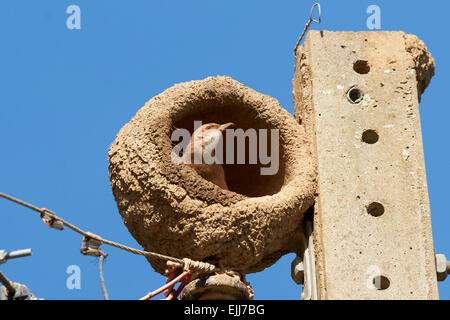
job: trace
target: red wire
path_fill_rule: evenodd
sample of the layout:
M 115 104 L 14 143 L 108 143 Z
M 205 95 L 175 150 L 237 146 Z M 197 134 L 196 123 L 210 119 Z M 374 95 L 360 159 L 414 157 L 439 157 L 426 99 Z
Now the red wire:
M 184 278 L 182 282 L 175 293 L 173 299 L 176 299 L 179 295 L 189 280 L 190 276 L 190 273 L 188 276 Z
M 187 270 L 189 271 L 185 271 L 177 277 L 171 281 L 167 283 L 163 286 L 156 290 L 147 294 L 147 295 L 139 299 L 142 300 L 148 300 L 166 290 L 172 287 L 178 282 L 184 279 L 189 276 L 192 272 L 191 270 Z
M 175 265 L 171 266 L 168 272 L 167 278 L 166 280 L 166 284 L 173 280 L 173 279 L 175 276 L 175 271 L 180 267 L 178 266 Z M 164 294 L 167 298 L 171 293 L 173 291 L 173 287 L 172 287 L 168 289 L 164 292 Z

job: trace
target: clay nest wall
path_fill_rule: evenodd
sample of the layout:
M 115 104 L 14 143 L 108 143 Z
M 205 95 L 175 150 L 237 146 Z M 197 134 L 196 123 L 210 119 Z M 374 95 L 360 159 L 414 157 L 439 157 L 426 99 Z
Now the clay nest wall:
M 137 113 L 130 122 L 121 129 L 109 151 L 109 171 L 112 189 L 119 211 L 128 230 L 145 250 L 181 258 L 186 257 L 201 261 L 213 261 L 219 266 L 237 269 L 245 273 L 257 272 L 273 264 L 284 254 L 299 250 L 303 215 L 313 203 L 316 186 L 315 162 L 311 154 L 310 141 L 303 129 L 285 109 L 281 108 L 277 100 L 248 88 L 228 77 L 213 77 L 198 81 L 192 81 L 175 85 L 149 101 Z M 260 175 L 261 163 L 250 165 L 228 164 L 224 166 L 229 190 L 225 190 L 202 178 L 189 166 L 172 162 L 171 154 L 174 144 L 171 139 L 172 132 L 177 128 L 183 128 L 193 132 L 193 120 L 221 123 L 234 122 L 236 128 L 279 129 L 279 171 L 274 175 Z M 157 272 L 164 273 L 165 262 L 153 259 L 148 260 Z

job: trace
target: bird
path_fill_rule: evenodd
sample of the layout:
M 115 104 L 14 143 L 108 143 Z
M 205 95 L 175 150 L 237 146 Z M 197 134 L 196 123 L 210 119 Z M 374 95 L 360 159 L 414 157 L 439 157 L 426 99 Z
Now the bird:
M 211 182 L 225 190 L 229 190 L 227 183 L 224 169 L 221 163 L 213 163 L 209 164 L 204 162 L 204 154 L 215 156 L 215 151 L 222 137 L 222 133 L 228 128 L 234 126 L 234 123 L 230 122 L 225 124 L 209 123 L 203 125 L 195 130 L 182 156 L 181 161 L 193 169 L 203 178 Z

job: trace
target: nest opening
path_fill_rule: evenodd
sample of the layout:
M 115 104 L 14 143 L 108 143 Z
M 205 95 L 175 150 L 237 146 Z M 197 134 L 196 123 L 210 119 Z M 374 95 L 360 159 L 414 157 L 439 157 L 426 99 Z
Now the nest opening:
M 279 192 L 287 180 L 286 175 L 284 156 L 284 150 L 281 139 L 276 139 L 272 134 L 272 129 L 278 129 L 272 127 L 269 123 L 259 118 L 254 110 L 243 104 L 236 103 L 220 105 L 215 101 L 205 101 L 201 107 L 193 108 L 194 112 L 191 114 L 184 114 L 178 119 L 174 120 L 173 125 L 174 129 L 186 129 L 192 134 L 194 131 L 194 121 L 201 121 L 202 124 L 213 123 L 222 124 L 232 122 L 236 125 L 229 129 L 233 130 L 242 129 L 244 133 L 248 133 L 244 139 L 238 138 L 234 135 L 223 134 L 223 141 L 222 146 L 225 176 L 229 190 L 248 197 L 258 197 L 275 194 Z M 238 146 L 245 142 L 245 163 L 242 164 L 237 162 L 239 153 Z M 232 144 L 234 157 L 233 161 L 227 161 L 226 154 L 232 151 L 227 149 L 228 141 L 229 137 L 234 138 Z M 267 158 L 270 158 L 270 162 L 265 164 L 260 156 L 261 149 L 261 145 L 265 145 L 266 147 L 262 154 L 267 154 Z M 274 170 L 274 174 L 265 175 L 261 174 L 261 169 L 270 167 Z M 256 163 L 251 163 L 250 158 L 250 151 L 256 156 Z M 264 129 L 267 133 L 267 138 L 258 133 Z M 172 141 L 173 146 L 177 143 Z

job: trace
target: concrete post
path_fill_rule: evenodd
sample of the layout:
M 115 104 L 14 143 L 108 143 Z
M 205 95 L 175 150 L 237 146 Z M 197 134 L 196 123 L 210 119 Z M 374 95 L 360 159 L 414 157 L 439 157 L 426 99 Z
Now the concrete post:
M 299 51 L 293 83 L 294 92 L 295 115 L 312 138 L 311 145 L 318 164 L 318 195 L 315 206 L 314 231 L 317 282 L 319 299 L 438 299 L 437 281 L 419 113 L 419 99 L 434 73 L 434 62 L 423 43 L 415 37 L 401 32 L 325 32 L 311 31 Z

